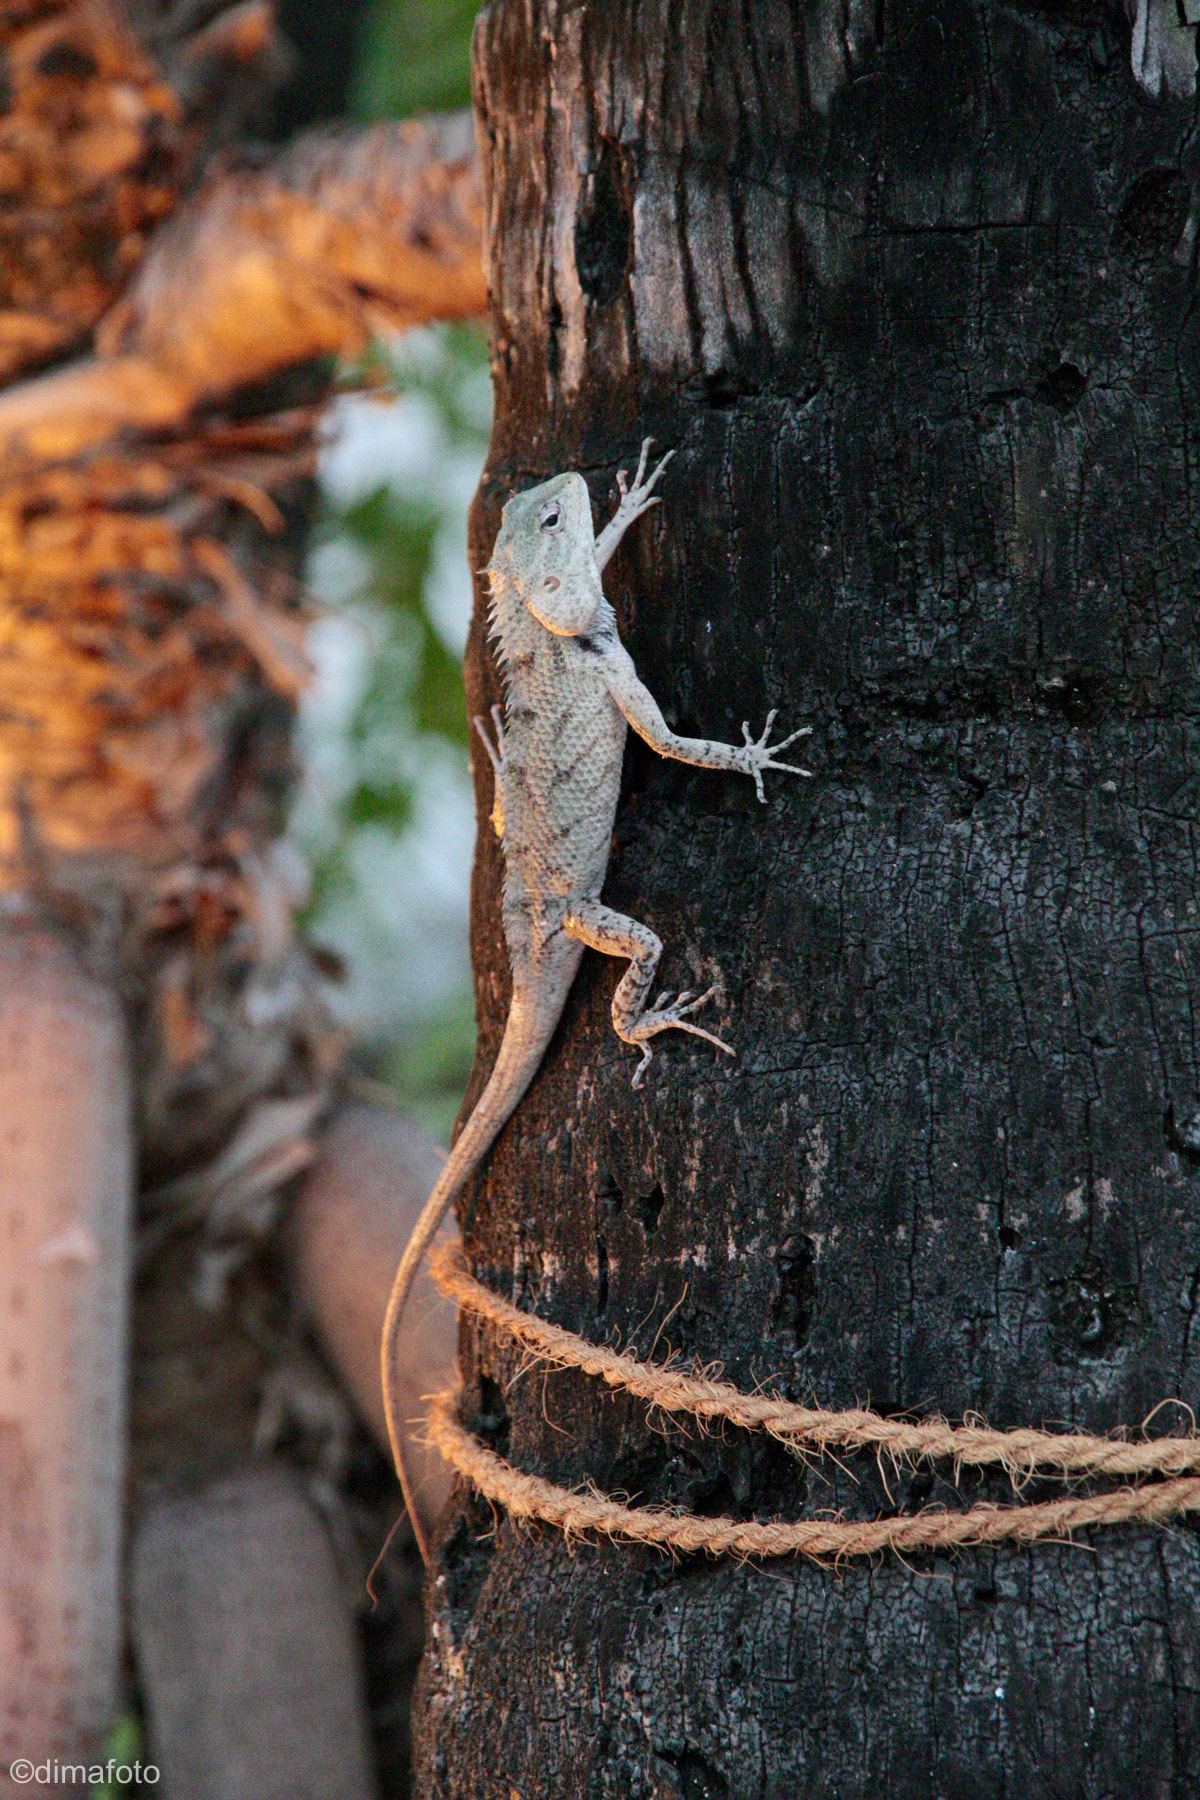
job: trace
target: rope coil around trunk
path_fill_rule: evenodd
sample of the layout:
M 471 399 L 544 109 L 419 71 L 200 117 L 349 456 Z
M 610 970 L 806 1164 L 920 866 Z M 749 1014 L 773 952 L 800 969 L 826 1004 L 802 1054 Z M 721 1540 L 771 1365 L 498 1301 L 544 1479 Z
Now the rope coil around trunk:
M 483 1494 L 513 1514 L 554 1524 L 567 1535 L 596 1534 L 653 1544 L 676 1551 L 763 1557 L 795 1552 L 823 1560 L 890 1550 L 907 1552 L 1064 1536 L 1086 1524 L 1155 1523 L 1200 1510 L 1200 1434 L 1134 1442 L 1118 1437 L 1019 1429 L 1000 1432 L 976 1421 L 957 1426 L 940 1417 L 914 1422 L 886 1418 L 862 1407 L 839 1413 L 801 1406 L 770 1394 L 748 1395 L 722 1381 L 639 1360 L 523 1313 L 471 1277 L 453 1246 L 444 1246 L 432 1259 L 433 1277 L 444 1293 L 521 1344 L 535 1359 L 554 1367 L 573 1367 L 643 1398 L 658 1409 L 765 1431 L 799 1454 L 869 1448 L 897 1463 L 950 1459 L 955 1466 L 1001 1466 L 1015 1483 L 1038 1474 L 1119 1478 L 1125 1484 L 1106 1493 L 1009 1506 L 981 1503 L 957 1514 L 930 1508 L 918 1514 L 864 1522 L 832 1518 L 740 1522 L 630 1506 L 597 1491 L 570 1491 L 519 1471 L 487 1449 L 459 1424 L 454 1393 L 439 1394 L 430 1414 L 430 1436 L 447 1460 Z

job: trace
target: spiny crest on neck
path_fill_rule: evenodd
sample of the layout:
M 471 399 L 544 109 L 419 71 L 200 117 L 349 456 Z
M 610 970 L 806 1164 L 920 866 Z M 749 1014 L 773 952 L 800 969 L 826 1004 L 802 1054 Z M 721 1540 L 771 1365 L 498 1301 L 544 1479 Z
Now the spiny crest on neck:
M 488 581 L 487 615 L 487 638 L 494 648 L 495 657 L 507 694 L 508 682 L 508 667 L 513 624 L 523 606 L 520 590 L 507 567 L 494 559 L 483 572 Z

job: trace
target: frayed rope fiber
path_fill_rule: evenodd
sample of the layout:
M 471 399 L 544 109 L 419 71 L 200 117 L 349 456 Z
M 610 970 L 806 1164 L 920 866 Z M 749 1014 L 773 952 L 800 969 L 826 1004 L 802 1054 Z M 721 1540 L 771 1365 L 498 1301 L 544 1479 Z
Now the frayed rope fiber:
M 432 1274 L 443 1292 L 517 1341 L 538 1360 L 555 1367 L 572 1367 L 639 1396 L 663 1411 L 765 1431 L 800 1454 L 868 1448 L 902 1463 L 948 1458 L 956 1466 L 1001 1466 L 1014 1481 L 1035 1476 L 1124 1478 L 1124 1485 L 1106 1493 L 1009 1506 L 981 1503 L 957 1514 L 930 1508 L 918 1514 L 861 1522 L 838 1519 L 748 1521 L 690 1516 L 662 1509 L 632 1507 L 596 1491 L 570 1491 L 516 1469 L 482 1445 L 458 1422 L 456 1395 L 443 1392 L 432 1404 L 429 1427 L 432 1440 L 450 1463 L 488 1498 L 519 1518 L 544 1520 L 570 1536 L 601 1535 L 651 1544 L 673 1551 L 760 1558 L 797 1552 L 822 1561 L 886 1551 L 912 1552 L 1068 1535 L 1083 1526 L 1159 1522 L 1200 1510 L 1200 1435 L 1130 1441 L 1122 1438 L 1024 1429 L 997 1431 L 974 1421 L 957 1427 L 938 1417 L 916 1423 L 887 1418 L 860 1407 L 842 1413 L 804 1407 L 767 1394 L 748 1395 L 726 1383 L 638 1360 L 523 1313 L 473 1279 L 453 1246 L 445 1246 L 432 1260 Z

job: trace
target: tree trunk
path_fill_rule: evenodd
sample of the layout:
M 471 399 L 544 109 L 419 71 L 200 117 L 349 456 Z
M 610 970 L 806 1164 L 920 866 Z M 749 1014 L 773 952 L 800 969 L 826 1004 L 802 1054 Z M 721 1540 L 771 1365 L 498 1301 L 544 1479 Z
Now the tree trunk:
M 472 565 L 483 566 L 507 493 L 565 467 L 585 472 L 602 516 L 645 431 L 676 451 L 657 511 L 636 527 L 606 577 L 626 643 L 675 730 L 736 740 L 742 719 L 814 725 L 811 784 L 777 775 L 761 808 L 748 783 L 663 763 L 632 743 L 605 896 L 664 938 L 663 988 L 720 983 L 710 1022 L 738 1046 L 732 1066 L 698 1042 L 666 1041 L 639 1093 L 607 1015 L 618 967 L 589 955 L 543 1069 L 462 1211 L 475 1272 L 519 1304 L 582 1334 L 718 1363 L 742 1390 L 767 1379 L 795 1399 L 1134 1434 L 1164 1397 L 1200 1398 L 1200 1140 L 1196 356 L 1194 142 L 1185 57 L 1175 43 L 1156 99 L 1131 73 L 1131 25 L 1121 7 L 813 0 L 806 6 L 496 4 L 476 28 L 476 76 L 487 189 L 498 417 L 473 524 Z M 579 1547 L 461 1495 L 443 1536 L 418 1745 L 423 1791 L 438 1796 L 736 1797 L 1185 1796 L 1200 1792 L 1200 1545 L 1194 1524 L 1085 1533 L 1076 1541 L 839 1567 L 675 1560 L 620 1544 Z M 464 1420 L 523 1469 L 701 1513 L 871 1516 L 1013 1495 L 1000 1479 L 882 1470 L 864 1454 L 808 1467 L 752 1436 L 678 1431 L 575 1374 L 525 1373 L 512 1343 L 468 1324 Z M 498 848 L 482 828 L 474 899 L 482 1046 L 474 1093 L 494 1054 L 506 1004 Z M 499 696 L 480 607 L 467 665 L 472 712 Z M 1151 1429 L 1188 1429 L 1168 1407 Z

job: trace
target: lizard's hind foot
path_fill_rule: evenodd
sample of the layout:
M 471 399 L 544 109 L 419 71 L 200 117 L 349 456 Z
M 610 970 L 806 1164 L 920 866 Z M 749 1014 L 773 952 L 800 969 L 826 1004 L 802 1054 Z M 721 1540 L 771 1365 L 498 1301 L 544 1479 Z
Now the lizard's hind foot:
M 580 941 L 605 955 L 627 957 L 630 964 L 614 992 L 611 1011 L 614 1029 L 621 1040 L 641 1049 L 641 1060 L 633 1078 L 633 1086 L 639 1089 L 652 1056 L 650 1040 L 662 1031 L 676 1029 L 704 1039 L 730 1057 L 737 1053 L 716 1035 L 690 1022 L 690 1016 L 714 997 L 715 987 L 694 999 L 686 991 L 673 1001 L 665 993 L 652 1007 L 645 1007 L 662 952 L 662 943 L 648 926 L 609 909 L 593 897 L 581 898 L 568 908 L 563 919 L 564 929 Z
M 677 1029 L 706 1040 L 727 1055 L 736 1056 L 736 1050 L 712 1032 L 690 1022 L 689 1016 L 711 999 L 716 991 L 714 986 L 693 1000 L 689 991 L 682 992 L 672 1003 L 670 994 L 663 994 L 653 1006 L 645 1010 L 622 1035 L 626 1041 L 641 1049 L 641 1060 L 631 1082 L 635 1089 L 640 1088 L 653 1054 L 649 1040 L 663 1031 Z

